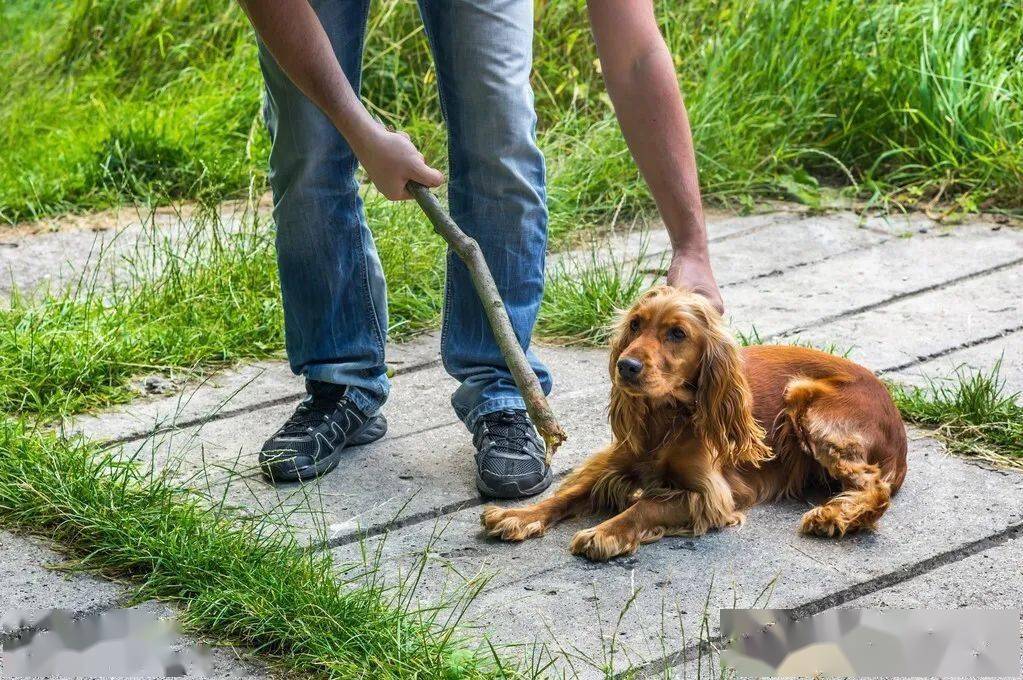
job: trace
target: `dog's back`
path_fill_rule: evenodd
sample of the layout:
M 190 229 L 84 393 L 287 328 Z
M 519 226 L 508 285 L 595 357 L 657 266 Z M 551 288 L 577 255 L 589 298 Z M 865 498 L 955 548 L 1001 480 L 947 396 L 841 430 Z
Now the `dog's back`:
M 741 475 L 750 492 L 752 502 L 787 496 L 800 496 L 817 481 L 837 482 L 844 490 L 880 485 L 877 502 L 887 507 L 887 496 L 898 490 L 906 474 L 906 435 L 902 420 L 884 385 L 867 369 L 849 360 L 809 348 L 763 345 L 742 349 L 745 373 L 753 395 L 753 414 L 767 433 L 767 441 L 777 457 L 755 475 Z

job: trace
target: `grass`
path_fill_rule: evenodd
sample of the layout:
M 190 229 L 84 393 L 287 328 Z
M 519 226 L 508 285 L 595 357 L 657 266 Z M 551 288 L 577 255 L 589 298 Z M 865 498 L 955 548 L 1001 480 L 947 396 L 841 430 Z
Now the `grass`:
M 951 452 L 1023 469 L 1023 399 L 1019 393 L 1009 393 L 1000 375 L 1001 365 L 1000 360 L 988 371 L 970 371 L 963 368 L 958 369 L 954 378 L 941 381 L 931 381 L 924 387 L 891 385 L 890 390 L 897 406 L 907 421 L 933 428 Z
M 562 259 L 549 275 L 535 332 L 545 340 L 565 345 L 606 346 L 610 339 L 614 321 L 620 311 L 628 307 L 649 284 L 645 270 L 649 267 L 641 262 L 644 252 L 628 262 L 616 257 L 605 258 L 595 249 L 590 252 L 589 260 Z
M 0 411 L 54 417 L 126 401 L 134 396 L 129 378 L 143 373 L 180 372 L 198 374 L 244 359 L 280 356 L 283 349 L 283 320 L 272 233 L 254 209 L 237 217 L 238 226 L 229 227 L 215 207 L 198 207 L 191 216 L 192 223 L 176 241 L 161 239 L 156 226 L 153 252 L 133 253 L 120 263 L 120 274 L 112 288 L 100 276 L 100 262 L 111 255 L 98 252 L 93 263 L 94 274 L 38 298 L 13 297 L 9 308 L 0 310 Z M 443 245 L 411 205 L 395 211 L 377 196 L 366 203 L 370 216 L 384 209 L 391 213 L 388 229 L 377 233 L 378 248 L 389 283 L 392 338 L 401 339 L 437 323 L 443 291 Z
M 865 200 L 921 203 L 940 197 L 959 209 L 1023 207 L 1023 72 L 1017 66 L 1023 35 L 1023 7 L 1007 0 L 912 0 L 863 3 L 852 0 L 698 0 L 687 3 L 659 0 L 656 7 L 691 111 L 704 191 L 711 200 L 747 204 L 757 196 L 786 197 L 814 204 L 832 186 Z M 10 0 L 0 11 L 0 87 L 5 93 L 0 120 L 0 219 L 12 221 L 133 201 L 162 202 L 175 198 L 215 199 L 245 193 L 254 174 L 262 187 L 268 142 L 260 120 L 261 84 L 252 34 L 237 6 L 205 0 Z M 615 215 L 647 210 L 652 206 L 614 122 L 595 59 L 582 0 L 549 0 L 537 4 L 534 86 L 540 120 L 539 138 L 548 158 L 553 233 L 559 235 Z M 436 79 L 414 1 L 374 0 L 368 34 L 363 89 L 373 110 L 389 123 L 409 131 L 430 159 L 443 160 L 444 133 L 435 89 Z
M 375 573 L 373 558 L 365 564 L 335 564 L 329 552 L 315 553 L 300 549 L 285 532 L 274 531 L 271 521 L 243 521 L 238 513 L 182 489 L 163 475 L 145 474 L 139 467 L 80 440 L 61 439 L 15 420 L 3 419 L 0 428 L 0 522 L 59 540 L 75 559 L 74 566 L 138 584 L 134 595 L 139 601 L 153 598 L 182 604 L 185 625 L 194 632 L 254 649 L 276 660 L 283 668 L 304 675 L 341 678 L 528 678 L 486 643 L 467 644 L 440 608 L 416 609 L 411 593 L 399 587 L 385 587 Z

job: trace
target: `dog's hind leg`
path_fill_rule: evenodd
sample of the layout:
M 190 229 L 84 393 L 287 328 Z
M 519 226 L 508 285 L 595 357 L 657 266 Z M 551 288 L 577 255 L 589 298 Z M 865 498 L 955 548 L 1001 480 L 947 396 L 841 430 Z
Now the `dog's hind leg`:
M 850 531 L 873 528 L 890 504 L 891 490 L 889 483 L 883 479 L 881 471 L 876 465 L 867 462 L 863 445 L 856 433 L 842 432 L 842 428 L 829 427 L 819 422 L 815 424 L 811 422 L 806 444 L 808 451 L 830 476 L 841 484 L 842 492 L 821 505 L 804 514 L 801 525 L 801 532 L 823 536 L 841 536 Z

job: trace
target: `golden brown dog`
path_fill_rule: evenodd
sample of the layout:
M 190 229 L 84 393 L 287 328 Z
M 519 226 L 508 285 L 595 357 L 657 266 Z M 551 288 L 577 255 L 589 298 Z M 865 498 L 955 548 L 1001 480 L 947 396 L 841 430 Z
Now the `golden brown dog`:
M 610 353 L 612 384 L 609 412 L 614 441 L 577 468 L 550 498 L 522 508 L 487 507 L 481 518 L 489 535 L 514 542 L 539 536 L 562 519 L 586 512 L 610 511 L 619 513 L 595 527 L 578 532 L 571 543 L 571 551 L 597 561 L 635 552 L 639 545 L 668 535 L 700 535 L 712 529 L 743 523 L 745 510 L 759 502 L 786 497 L 799 497 L 816 485 L 834 489 L 838 494 L 803 515 L 801 531 L 824 536 L 840 536 L 849 531 L 873 528 L 906 475 L 906 435 L 902 421 L 884 386 L 869 370 L 845 359 L 816 350 L 791 346 L 756 346 L 740 349 L 716 312 L 702 297 L 665 286 L 646 292 L 620 320 Z

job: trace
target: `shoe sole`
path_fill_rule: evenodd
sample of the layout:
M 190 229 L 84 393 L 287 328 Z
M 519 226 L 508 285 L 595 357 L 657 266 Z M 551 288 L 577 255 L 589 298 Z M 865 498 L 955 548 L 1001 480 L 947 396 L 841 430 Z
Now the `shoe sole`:
M 371 443 L 383 437 L 387 430 L 387 420 L 381 413 L 367 420 L 360 429 L 355 431 L 350 439 L 312 465 L 299 468 L 288 466 L 286 462 L 281 462 L 272 469 L 263 468 L 264 477 L 273 483 L 303 482 L 313 480 L 334 470 L 340 462 L 342 454 L 346 449 Z
M 499 499 L 516 499 L 528 497 L 536 495 L 547 489 L 551 484 L 553 480 L 553 475 L 549 467 L 544 478 L 534 486 L 523 489 L 516 482 L 510 482 L 498 488 L 490 487 L 477 471 L 476 478 L 476 485 L 481 494 L 487 497 Z

